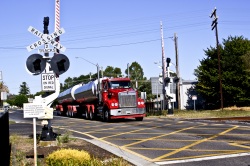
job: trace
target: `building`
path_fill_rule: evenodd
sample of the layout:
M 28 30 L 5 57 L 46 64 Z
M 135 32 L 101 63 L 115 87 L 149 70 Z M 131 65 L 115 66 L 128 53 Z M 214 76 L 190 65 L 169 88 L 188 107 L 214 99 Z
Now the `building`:
M 194 88 L 198 81 L 196 80 L 185 80 L 181 79 L 180 84 L 180 90 L 181 106 L 181 110 L 186 109 L 193 109 L 194 105 L 192 100 L 192 96 L 196 95 L 197 97 L 197 93 Z
M 195 80 L 186 80 L 180 79 L 180 96 L 181 108 L 182 110 L 187 109 L 192 109 L 194 106 L 192 99 L 192 96 L 197 95 L 197 94 L 194 88 L 197 83 L 197 81 Z M 163 92 L 163 90 L 162 92 L 163 86 L 161 82 L 160 82 L 161 77 L 151 77 L 150 80 L 151 82 L 152 94 L 159 96 L 162 96 Z M 176 109 L 178 105 L 177 96 L 176 85 L 177 84 L 172 81 L 174 79 L 171 79 L 170 86 L 170 96 L 173 98 L 171 100 L 173 108 Z M 156 101 L 160 99 L 161 100 L 163 100 L 162 97 L 161 97 L 156 100 Z

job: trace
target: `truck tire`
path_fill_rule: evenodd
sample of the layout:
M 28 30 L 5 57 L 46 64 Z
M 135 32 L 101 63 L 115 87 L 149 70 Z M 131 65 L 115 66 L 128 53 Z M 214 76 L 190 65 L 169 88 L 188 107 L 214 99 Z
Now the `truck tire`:
M 94 118 L 94 114 L 92 110 L 91 110 L 89 114 L 89 116 L 90 120 L 94 120 L 95 116 Z
M 76 113 L 74 112 L 72 112 L 72 118 L 75 118 L 76 117 Z
M 110 120 L 110 114 L 109 110 L 105 110 L 104 113 L 103 117 L 105 122 L 109 122 Z
M 138 117 L 134 119 L 136 119 L 136 121 L 142 121 L 143 119 L 143 117 Z
M 59 110 L 57 110 L 57 116 L 61 116 L 61 111 Z
M 90 115 L 89 115 L 88 111 L 86 111 L 85 116 L 85 117 L 88 121 L 90 119 Z

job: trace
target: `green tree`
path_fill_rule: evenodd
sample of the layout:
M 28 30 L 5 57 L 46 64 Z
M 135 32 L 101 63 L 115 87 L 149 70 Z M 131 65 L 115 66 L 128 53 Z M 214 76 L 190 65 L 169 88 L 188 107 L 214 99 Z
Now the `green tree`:
M 136 62 L 133 62 L 129 67 L 129 74 L 131 79 L 134 80 L 143 80 L 144 74 L 143 70 L 140 64 Z M 125 73 L 128 74 L 128 70 L 126 68 Z
M 221 72 L 223 95 L 223 99 L 224 107 L 236 105 L 240 106 L 245 105 L 249 105 L 250 98 L 250 94 L 248 90 L 246 90 L 250 88 L 250 73 L 246 71 L 249 69 L 244 61 L 249 54 L 250 48 L 250 41 L 242 37 L 235 37 L 229 36 L 227 40 L 223 39 L 222 45 L 219 46 L 221 58 Z M 198 83 L 196 87 L 199 94 L 205 99 L 206 103 L 214 104 L 214 108 L 220 108 L 220 94 L 218 70 L 218 62 L 217 49 L 210 47 L 205 52 L 206 58 L 200 61 L 200 64 L 194 73 L 198 79 Z
M 68 88 L 73 86 L 73 79 L 70 77 L 69 77 L 65 79 L 64 82 L 63 89 L 68 89 Z
M 244 68 L 246 68 L 246 71 L 249 72 L 250 72 L 250 52 L 247 52 L 246 54 L 241 57 L 243 62 Z
M 146 92 L 147 96 L 147 100 L 149 100 L 155 97 L 152 93 L 152 90 L 150 81 L 145 77 L 144 76 L 143 68 L 141 66 L 138 62 L 132 62 L 130 66 L 129 67 L 129 74 L 130 78 L 134 85 L 134 89 L 136 87 L 136 83 L 137 85 L 138 94 L 140 97 L 141 92 Z M 126 76 L 128 73 L 128 69 L 125 70 Z
M 19 107 L 23 107 L 23 103 L 28 103 L 28 97 L 27 96 L 23 94 L 20 94 L 16 96 L 14 100 L 14 105 L 18 106 Z
M 90 81 L 89 79 L 89 75 L 81 75 L 78 77 L 72 77 L 74 78 L 69 77 L 64 80 L 64 84 L 60 84 L 60 90 L 63 91 L 69 88 L 74 86 L 75 85 L 82 83 L 86 83 Z
M 19 90 L 19 94 L 27 95 L 30 94 L 30 90 L 26 82 L 22 82 L 22 84 L 20 86 Z
M 129 75 L 131 80 L 134 85 L 134 88 L 141 89 L 140 86 L 142 85 L 142 81 L 143 82 L 147 79 L 145 78 L 144 77 L 144 73 L 142 68 L 140 64 L 136 62 L 133 62 L 129 67 Z M 127 70 L 126 68 L 125 73 L 128 74 L 128 69 Z
M 107 66 L 103 73 L 104 73 L 104 76 L 111 77 L 116 77 L 114 78 L 119 77 L 122 75 L 121 69 L 116 67 L 115 68 L 111 66 Z
M 117 77 L 122 77 L 122 73 L 120 68 L 115 67 L 114 69 L 114 73 L 116 76 Z
M 151 82 L 148 80 L 149 81 L 146 80 L 142 82 L 141 83 L 138 89 L 139 94 L 141 92 L 146 92 L 147 96 L 147 100 L 149 100 L 155 98 L 155 95 L 152 94 Z

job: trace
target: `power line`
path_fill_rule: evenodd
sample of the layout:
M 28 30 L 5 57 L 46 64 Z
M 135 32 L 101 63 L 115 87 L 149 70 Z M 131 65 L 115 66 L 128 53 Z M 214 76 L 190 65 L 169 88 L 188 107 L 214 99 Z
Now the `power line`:
M 151 42 L 159 41 L 162 39 L 152 39 L 154 40 L 150 40 L 135 42 L 128 43 L 116 44 L 112 45 L 98 46 L 86 47 L 82 47 L 68 48 L 69 49 L 88 49 L 99 48 L 110 47 L 114 47 L 123 46 L 130 45 L 141 44 Z M 24 47 L 0 47 L 0 49 L 27 49 Z M 171 38 L 172 38 L 172 37 L 168 37 L 164 39 Z

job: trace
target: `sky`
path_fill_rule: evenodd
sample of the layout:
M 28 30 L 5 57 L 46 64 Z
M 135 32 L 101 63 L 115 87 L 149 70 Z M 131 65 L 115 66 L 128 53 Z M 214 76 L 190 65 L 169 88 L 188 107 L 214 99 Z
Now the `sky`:
M 176 32 L 178 39 L 179 64 L 180 76 L 185 80 L 195 80 L 194 71 L 199 65 L 201 61 L 205 56 L 204 51 L 211 46 L 216 48 L 216 42 L 215 31 L 211 31 L 211 24 L 213 19 L 209 17 L 216 6 L 217 11 L 219 43 L 231 36 L 242 36 L 249 39 L 250 33 L 250 0 L 244 0 L 145 0 L 70 0 L 60 0 L 60 27 L 65 29 L 65 33 L 60 36 L 60 43 L 66 48 L 66 52 L 61 52 L 69 58 L 70 62 L 70 67 L 64 74 L 60 75 L 60 82 L 63 83 L 66 78 L 71 77 L 71 78 L 89 74 L 97 71 L 95 64 L 97 64 L 105 69 L 108 66 L 121 68 L 121 70 L 124 75 L 128 64 L 135 62 L 140 64 L 147 79 L 151 77 L 158 77 L 162 70 L 157 66 L 161 65 L 162 55 L 160 23 L 161 21 L 163 26 L 164 48 L 165 57 L 171 58 L 171 62 L 175 63 L 175 50 L 173 37 Z M 49 28 L 49 33 L 55 32 L 55 0 L 2 0 L 0 3 L 0 70 L 2 73 L 2 80 L 9 89 L 11 94 L 18 94 L 22 82 L 26 82 L 30 89 L 31 94 L 41 91 L 41 75 L 34 76 L 29 74 L 26 69 L 26 60 L 32 54 L 38 53 L 38 49 L 28 52 L 26 47 L 40 39 L 28 31 L 29 25 L 43 32 L 43 17 L 50 17 Z M 173 64 L 169 69 L 176 71 Z M 54 56 L 51 52 L 49 56 Z

